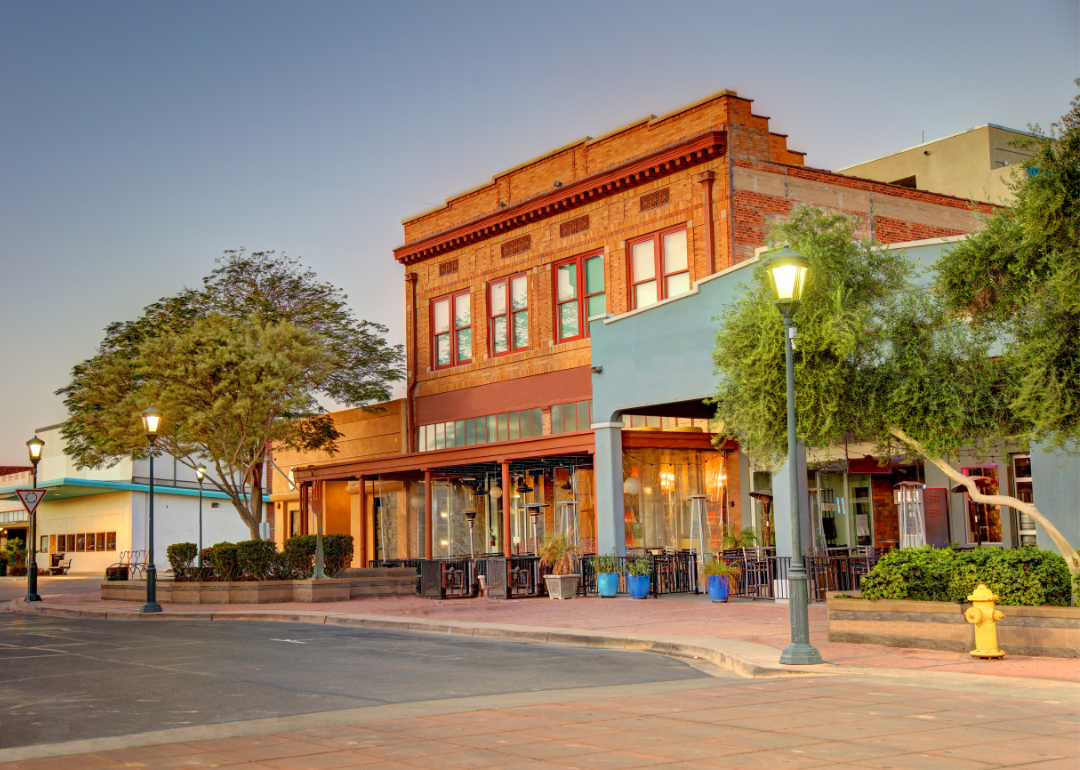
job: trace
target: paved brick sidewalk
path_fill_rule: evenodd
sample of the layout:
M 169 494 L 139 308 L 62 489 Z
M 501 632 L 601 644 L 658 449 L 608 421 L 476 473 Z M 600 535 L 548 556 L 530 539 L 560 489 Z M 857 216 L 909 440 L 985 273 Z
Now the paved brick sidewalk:
M 515 625 L 733 640 L 767 645 L 781 651 L 789 642 L 789 607 L 768 602 L 734 601 L 722 604 L 709 602 L 705 596 L 673 596 L 647 600 L 580 598 L 564 603 L 543 599 L 512 601 L 475 599 L 467 600 L 435 601 L 412 597 L 383 597 L 317 604 L 213 605 L 164 605 L 167 613 L 238 611 L 275 611 L 345 613 L 415 619 L 469 622 L 474 621 Z M 816 604 L 810 607 L 811 639 L 828 662 L 847 666 L 938 671 L 1080 682 L 1080 660 L 1009 655 L 1003 660 L 977 660 L 964 653 L 828 642 L 827 637 L 827 617 L 824 605 Z M 45 596 L 45 605 L 79 608 L 135 610 L 138 606 L 128 602 L 102 601 L 93 594 L 60 594 Z
M 107 768 L 235 768 L 239 770 L 326 770 L 352 768 L 387 770 L 481 768 L 516 770 L 583 768 L 599 770 L 652 767 L 668 770 L 733 770 L 747 768 L 806 768 L 958 770 L 1022 767 L 1031 770 L 1075 770 L 1080 764 L 1080 721 L 1075 694 L 1023 692 L 1018 698 L 1005 685 L 992 692 L 875 682 L 871 685 L 846 677 L 810 678 L 706 683 L 634 695 L 563 700 L 519 707 L 453 710 L 453 701 L 427 702 L 442 705 L 444 711 L 408 719 L 365 720 L 321 726 L 177 743 L 102 749 L 94 753 L 32 759 L 0 764 L 0 770 L 103 770 Z M 309 726 L 323 715 L 303 715 Z

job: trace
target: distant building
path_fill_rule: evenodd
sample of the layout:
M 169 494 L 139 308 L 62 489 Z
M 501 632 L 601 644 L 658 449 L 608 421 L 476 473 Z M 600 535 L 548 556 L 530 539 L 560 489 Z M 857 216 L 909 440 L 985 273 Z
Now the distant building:
M 999 204 L 1007 202 L 1012 195 L 1006 184 L 1011 178 L 1015 166 L 1030 157 L 1032 152 L 1012 146 L 1012 142 L 1023 137 L 1032 137 L 1029 133 L 992 124 L 986 124 L 957 134 L 934 140 L 876 159 L 839 169 L 837 173 L 935 193 Z
M 119 562 L 123 551 L 144 551 L 148 549 L 149 462 L 127 458 L 109 468 L 79 469 L 64 452 L 65 442 L 60 433 L 61 424 L 37 429 L 36 433 L 45 443 L 38 471 L 38 486 L 50 490 L 37 510 L 38 564 L 42 569 L 49 568 L 53 554 L 71 561 L 70 574 L 103 574 L 106 567 Z M 199 486 L 193 471 L 166 454 L 155 459 L 155 561 L 159 570 L 168 569 L 166 547 L 177 542 L 197 542 L 198 528 Z M 248 540 L 251 535 L 227 496 L 204 481 L 203 547 L 219 542 Z M 0 545 L 15 537 L 26 543 L 29 522 L 14 490 L 30 488 L 34 479 L 31 470 L 20 470 L 16 473 L 0 477 Z

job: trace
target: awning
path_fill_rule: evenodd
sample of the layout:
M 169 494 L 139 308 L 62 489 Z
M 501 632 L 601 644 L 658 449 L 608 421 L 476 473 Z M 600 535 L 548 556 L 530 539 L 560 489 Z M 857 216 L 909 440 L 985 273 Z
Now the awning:
M 66 478 L 38 482 L 38 488 L 49 489 L 43 501 L 51 501 L 113 493 L 121 491 L 149 492 L 149 485 L 132 483 Z M 199 493 L 198 487 L 193 489 L 155 484 L 155 494 L 168 495 L 191 496 L 197 497 Z M 16 490 L 30 488 L 31 484 L 22 484 L 0 488 L 0 500 L 17 500 Z M 230 499 L 228 495 L 220 491 L 204 488 L 203 497 L 210 499 Z

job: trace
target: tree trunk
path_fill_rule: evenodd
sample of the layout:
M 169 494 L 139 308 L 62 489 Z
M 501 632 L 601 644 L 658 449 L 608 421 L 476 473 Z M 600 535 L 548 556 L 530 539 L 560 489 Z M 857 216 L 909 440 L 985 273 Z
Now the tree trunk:
M 263 501 L 262 486 L 263 464 L 261 461 L 253 466 L 250 477 L 249 513 L 250 517 L 249 526 L 253 540 L 261 539 L 260 525 L 263 519 Z
M 1007 506 L 1026 514 L 1036 521 L 1047 533 L 1056 545 L 1067 564 L 1071 576 L 1075 577 L 1080 567 L 1080 556 L 1077 551 L 1054 525 L 1032 504 L 1007 495 L 990 495 L 980 492 L 975 481 L 954 469 L 946 459 L 931 456 L 919 441 L 907 435 L 901 428 L 891 428 L 890 433 L 916 451 L 925 459 L 939 469 L 950 479 L 965 486 L 972 501 L 983 504 Z

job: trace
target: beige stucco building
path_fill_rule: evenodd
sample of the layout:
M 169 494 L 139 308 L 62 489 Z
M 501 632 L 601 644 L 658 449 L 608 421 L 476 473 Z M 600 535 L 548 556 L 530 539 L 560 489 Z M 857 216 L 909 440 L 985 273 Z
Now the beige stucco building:
M 273 528 L 274 538 L 280 548 L 292 535 L 315 534 L 315 523 L 310 511 L 303 516 L 299 489 L 290 481 L 294 466 L 367 459 L 402 454 L 407 444 L 407 425 L 403 399 L 367 407 L 348 409 L 332 413 L 336 429 L 342 434 L 333 457 L 325 452 L 300 452 L 275 446 L 273 454 L 274 470 L 272 476 Z M 328 534 L 351 534 L 354 538 L 354 566 L 364 566 L 371 559 L 396 558 L 399 553 L 376 552 L 376 530 L 388 515 L 396 516 L 409 510 L 404 500 L 395 500 L 406 493 L 405 485 L 399 482 L 366 481 L 364 490 L 357 481 L 328 481 L 323 492 L 325 496 L 323 520 L 324 532 Z M 415 530 L 402 524 L 401 532 Z M 395 501 L 397 505 L 385 505 L 386 500 Z
M 1001 204 L 1012 197 L 1007 184 L 1018 164 L 1032 155 L 1030 150 L 1014 147 L 1011 143 L 1020 138 L 1031 137 L 1029 133 L 990 124 L 986 124 L 954 135 L 931 141 L 879 158 L 839 169 L 838 173 L 952 196 Z

